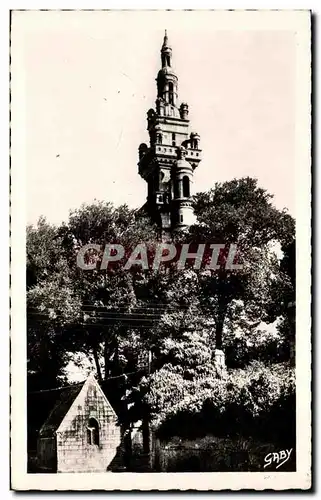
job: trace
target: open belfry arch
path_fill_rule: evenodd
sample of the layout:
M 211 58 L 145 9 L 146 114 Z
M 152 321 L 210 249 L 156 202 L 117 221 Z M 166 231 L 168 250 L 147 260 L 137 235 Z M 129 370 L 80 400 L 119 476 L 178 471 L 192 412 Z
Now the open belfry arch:
M 201 160 L 200 137 L 196 132 L 190 132 L 188 115 L 189 111 L 188 104 L 184 102 L 179 103 L 178 88 L 178 78 L 172 64 L 172 51 L 166 31 L 161 51 L 161 67 L 157 76 L 157 96 L 155 109 L 150 109 L 147 113 L 147 129 L 149 133 L 150 142 L 149 146 L 144 143 L 139 146 L 139 173 L 147 183 L 147 201 L 143 208 L 158 226 L 163 234 L 168 234 L 174 229 L 188 226 L 193 223 L 194 219 L 191 203 L 194 170 Z

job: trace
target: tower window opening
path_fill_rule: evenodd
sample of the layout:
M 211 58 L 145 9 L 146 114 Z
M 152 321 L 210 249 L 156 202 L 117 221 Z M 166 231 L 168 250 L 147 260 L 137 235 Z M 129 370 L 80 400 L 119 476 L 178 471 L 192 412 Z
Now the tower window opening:
M 180 181 L 176 180 L 174 182 L 174 196 L 175 198 L 179 198 L 180 197 L 179 188 L 179 182 Z
M 183 216 L 181 213 L 180 217 L 180 221 L 182 224 L 183 220 Z
M 156 203 L 161 204 L 165 203 L 164 202 L 163 194 L 159 193 L 157 193 L 156 198 Z
M 97 420 L 94 418 L 90 418 L 88 423 L 87 430 L 87 443 L 90 445 L 95 445 L 99 446 L 99 426 Z
M 183 196 L 185 197 L 189 197 L 190 195 L 190 182 L 188 176 L 184 176 L 183 179 Z
M 172 133 L 172 146 L 176 146 L 176 134 L 174 133 Z
M 173 82 L 169 82 L 169 103 L 173 105 L 174 103 L 174 89 Z

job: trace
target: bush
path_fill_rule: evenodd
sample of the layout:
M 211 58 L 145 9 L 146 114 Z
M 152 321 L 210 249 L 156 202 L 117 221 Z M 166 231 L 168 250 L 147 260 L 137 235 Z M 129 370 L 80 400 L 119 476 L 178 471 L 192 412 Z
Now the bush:
M 290 328 L 286 318 L 280 317 L 272 323 L 266 323 L 256 320 L 251 316 L 250 311 L 246 311 L 243 301 L 234 301 L 229 308 L 228 315 L 225 322 L 224 333 L 224 343 L 223 347 L 225 352 L 227 366 L 231 368 L 244 368 L 253 360 L 261 361 L 265 363 L 280 363 L 288 361 L 290 357 Z
M 209 365 L 207 373 L 195 376 L 193 380 L 186 380 L 178 367 L 168 365 L 152 375 L 149 379 L 145 379 L 145 402 L 149 409 L 151 417 L 160 435 L 192 437 L 209 434 L 229 436 L 241 434 L 251 436 L 256 434 L 265 437 L 269 435 L 281 440 L 287 440 L 293 438 L 295 431 L 295 384 L 294 371 L 287 364 L 278 364 L 266 366 L 258 362 L 254 362 L 246 369 L 238 369 L 230 370 L 225 379 L 218 379 L 214 368 Z
M 274 442 L 262 442 L 251 437 L 245 438 L 238 436 L 232 438 L 228 437 L 217 437 L 209 435 L 203 438 L 197 438 L 193 440 L 175 437 L 160 446 L 158 450 L 158 462 L 159 466 L 158 471 L 165 472 L 218 472 L 249 471 L 264 472 L 264 457 L 274 449 Z M 291 459 L 282 470 L 291 471 L 295 471 L 295 454 L 291 454 Z
M 204 331 L 198 332 L 190 332 L 186 331 L 178 338 L 173 338 L 169 337 L 162 339 L 159 343 L 157 355 L 157 367 L 161 368 L 164 366 L 171 365 L 170 370 L 174 369 L 180 372 L 185 379 L 193 379 L 196 374 L 199 374 L 206 370 L 211 363 L 212 353 L 209 343 L 209 337 L 208 332 Z

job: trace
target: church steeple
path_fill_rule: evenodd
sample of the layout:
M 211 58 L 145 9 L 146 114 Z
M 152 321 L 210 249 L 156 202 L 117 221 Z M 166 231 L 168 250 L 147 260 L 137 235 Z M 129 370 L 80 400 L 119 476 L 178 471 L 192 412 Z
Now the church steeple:
M 171 66 L 172 49 L 169 44 L 168 39 L 167 30 L 165 30 L 165 34 L 163 44 L 161 50 L 161 57 L 162 67 Z
M 166 29 L 163 44 L 161 50 L 161 63 L 162 67 L 158 73 L 157 80 L 157 95 L 158 99 L 162 99 L 164 101 L 165 107 L 164 113 L 170 116 L 180 116 L 177 108 L 178 94 L 178 79 L 172 64 L 172 49 L 169 44 L 167 32 Z M 158 104 L 156 101 L 156 107 Z
M 150 140 L 150 147 L 143 143 L 139 148 L 139 173 L 146 181 L 148 185 L 147 203 L 144 207 L 153 219 L 159 225 L 161 232 L 166 234 L 177 227 L 187 226 L 193 222 L 193 211 L 191 205 L 191 196 L 194 171 L 201 159 L 201 151 L 199 147 L 199 135 L 195 133 L 189 133 L 188 105 L 184 103 L 178 104 L 178 79 L 172 64 L 172 51 L 166 29 L 161 50 L 161 67 L 157 76 L 157 89 L 156 110 L 150 109 L 147 114 L 148 129 Z
M 169 47 L 168 42 L 167 28 L 166 30 L 165 28 L 165 32 L 163 44 L 162 48 Z

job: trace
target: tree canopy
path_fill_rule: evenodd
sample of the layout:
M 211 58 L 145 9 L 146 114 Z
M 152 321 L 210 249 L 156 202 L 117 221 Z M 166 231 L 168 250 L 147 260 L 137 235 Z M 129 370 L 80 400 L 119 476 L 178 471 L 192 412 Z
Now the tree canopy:
M 273 204 L 271 195 L 259 186 L 256 179 L 244 178 L 217 184 L 207 192 L 197 194 L 192 201 L 197 221 L 192 227 L 172 235 L 172 242 L 194 245 L 202 243 L 223 245 L 218 260 L 218 269 L 195 268 L 191 264 L 180 270 L 174 265 L 146 270 L 137 265 L 127 271 L 121 261 L 107 269 L 101 269 L 105 244 L 121 244 L 128 253 L 138 244 L 144 242 L 152 253 L 159 236 L 157 228 L 138 212 L 125 206 L 115 207 L 111 203 L 97 202 L 83 206 L 70 213 L 68 221 L 57 228 L 41 218 L 36 227 L 28 226 L 27 232 L 28 388 L 35 389 L 53 387 L 66 382 L 66 365 L 80 354 L 94 359 L 98 377 L 101 382 L 115 376 L 140 374 L 127 383 L 147 411 L 152 414 L 156 401 L 163 400 L 161 414 L 170 414 L 174 411 L 170 404 L 173 391 L 177 394 L 177 408 L 192 408 L 184 399 L 187 394 L 199 405 L 220 375 L 214 363 L 214 349 L 224 349 L 228 368 L 244 368 L 255 359 L 262 361 L 285 361 L 289 357 L 285 339 L 292 338 L 294 326 L 287 306 L 295 298 L 295 275 L 294 271 L 295 227 L 293 218 L 284 210 L 278 210 Z M 91 270 L 81 269 L 77 263 L 78 251 L 88 243 L 98 245 L 99 250 L 89 254 L 88 260 L 100 263 Z M 279 338 L 257 333 L 256 327 L 263 322 L 270 323 L 279 320 Z M 236 244 L 235 262 L 242 264 L 242 269 L 228 269 L 226 265 L 227 251 Z M 279 246 L 283 254 L 280 259 L 276 250 Z M 121 379 L 123 395 L 126 383 Z

